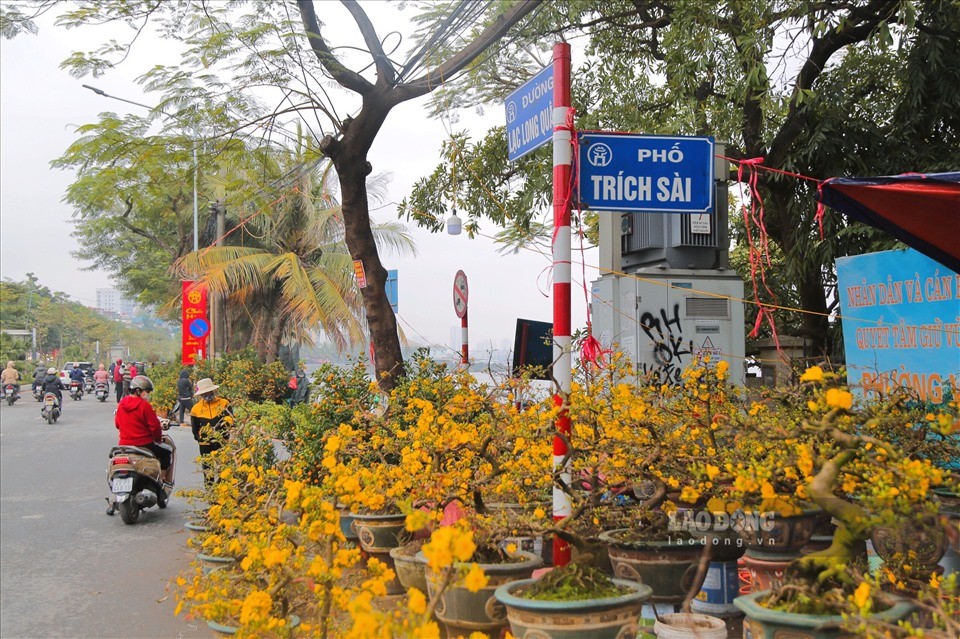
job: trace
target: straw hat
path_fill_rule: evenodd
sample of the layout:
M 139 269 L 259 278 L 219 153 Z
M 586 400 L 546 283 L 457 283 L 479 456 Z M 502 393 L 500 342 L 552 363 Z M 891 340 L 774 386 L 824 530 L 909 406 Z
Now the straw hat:
M 196 385 L 196 389 L 195 396 L 199 396 L 208 393 L 212 392 L 219 388 L 219 386 L 213 383 L 212 379 L 208 378 L 202 378 Z

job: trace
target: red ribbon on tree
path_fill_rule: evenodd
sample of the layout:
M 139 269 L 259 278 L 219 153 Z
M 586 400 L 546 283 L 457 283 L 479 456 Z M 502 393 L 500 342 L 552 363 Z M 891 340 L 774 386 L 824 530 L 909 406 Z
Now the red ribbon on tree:
M 746 182 L 749 188 L 750 206 L 742 205 L 743 216 L 748 245 L 748 254 L 754 298 L 758 308 L 757 318 L 749 337 L 753 338 L 757 336 L 765 319 L 770 326 L 773 338 L 779 350 L 779 343 L 774 319 L 771 308 L 761 302 L 759 292 L 761 285 L 775 303 L 777 298 L 766 282 L 766 268 L 772 266 L 769 250 L 769 240 L 764 221 L 764 210 L 763 201 L 758 189 L 758 167 L 763 164 L 764 158 L 758 157 L 739 161 L 738 166 L 738 182 L 742 184 Z

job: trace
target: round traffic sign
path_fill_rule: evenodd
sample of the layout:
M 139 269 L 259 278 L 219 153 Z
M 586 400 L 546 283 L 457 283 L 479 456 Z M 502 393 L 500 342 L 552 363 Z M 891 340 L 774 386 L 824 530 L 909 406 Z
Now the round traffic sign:
M 209 333 L 209 325 L 205 319 L 197 318 L 190 322 L 189 326 L 189 330 L 192 335 L 197 338 L 203 338 Z
M 463 318 L 467 314 L 468 294 L 468 290 L 467 277 L 463 271 L 459 270 L 455 276 L 453 288 L 453 301 L 456 314 L 459 318 Z

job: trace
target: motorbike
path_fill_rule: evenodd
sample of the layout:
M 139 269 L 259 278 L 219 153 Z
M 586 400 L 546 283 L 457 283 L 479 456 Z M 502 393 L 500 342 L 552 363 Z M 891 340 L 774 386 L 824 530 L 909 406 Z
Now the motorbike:
M 69 390 L 71 398 L 76 401 L 82 399 L 83 393 L 82 383 L 74 379 L 70 384 Z
M 86 394 L 91 394 L 95 391 L 95 386 L 94 381 L 92 377 L 85 377 L 83 387 L 83 392 Z
M 44 393 L 41 386 L 35 384 L 32 389 L 34 397 L 38 403 L 43 401 Z
M 107 468 L 107 482 L 114 499 L 106 498 L 110 506 L 105 513 L 112 516 L 118 509 L 124 523 L 130 525 L 137 522 L 141 511 L 156 505 L 161 509 L 165 509 L 173 490 L 173 481 L 176 456 L 176 447 L 171 437 L 165 433 L 161 441 L 172 449 L 169 484 L 162 481 L 160 462 L 148 448 L 117 445 L 110 450 Z M 169 421 L 162 422 L 164 430 L 170 429 Z
M 19 391 L 18 385 L 7 383 L 9 384 L 4 385 L 3 391 L 4 393 L 4 397 L 7 403 L 12 406 L 19 397 L 18 391 Z
M 95 397 L 101 402 L 105 402 L 109 394 L 108 386 L 106 382 L 97 382 L 95 386 Z
M 61 413 L 60 405 L 58 397 L 53 392 L 46 392 L 43 396 L 43 401 L 41 409 L 41 414 L 46 420 L 48 424 L 52 424 L 56 422 Z

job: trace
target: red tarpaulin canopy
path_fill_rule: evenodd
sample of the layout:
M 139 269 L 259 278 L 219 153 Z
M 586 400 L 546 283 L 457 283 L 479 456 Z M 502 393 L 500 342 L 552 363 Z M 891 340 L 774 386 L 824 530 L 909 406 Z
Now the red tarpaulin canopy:
M 884 230 L 909 246 L 956 272 L 960 272 L 960 172 L 930 174 L 908 174 L 897 176 L 858 178 L 832 178 L 822 183 L 818 200 L 825 205 L 843 213 L 849 217 Z

